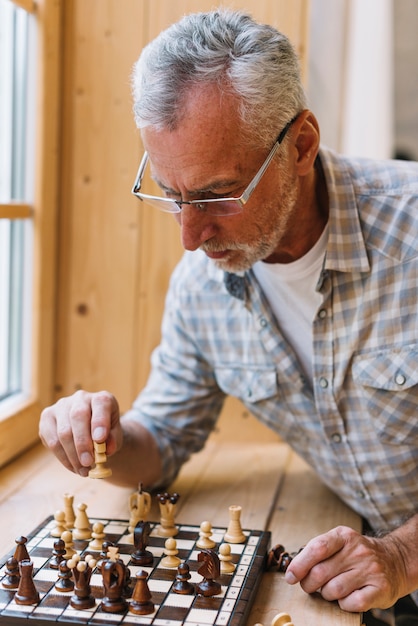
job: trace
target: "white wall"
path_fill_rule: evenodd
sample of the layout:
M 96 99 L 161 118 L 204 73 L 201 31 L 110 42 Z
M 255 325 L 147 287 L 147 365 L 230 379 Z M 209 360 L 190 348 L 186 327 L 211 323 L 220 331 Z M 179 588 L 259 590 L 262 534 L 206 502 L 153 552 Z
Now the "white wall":
M 310 106 L 320 122 L 323 143 L 345 154 L 383 158 L 392 157 L 394 140 L 393 89 L 393 0 L 311 0 L 311 17 L 308 90 Z

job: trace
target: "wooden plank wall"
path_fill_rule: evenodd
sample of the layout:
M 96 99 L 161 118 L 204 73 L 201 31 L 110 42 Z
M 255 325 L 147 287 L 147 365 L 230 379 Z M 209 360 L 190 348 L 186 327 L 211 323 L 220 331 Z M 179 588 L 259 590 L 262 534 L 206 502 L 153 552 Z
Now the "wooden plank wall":
M 131 69 L 143 46 L 161 30 L 188 12 L 214 8 L 212 0 L 96 0 L 68 0 L 64 5 L 63 138 L 60 212 L 58 310 L 55 397 L 69 394 L 79 388 L 94 390 L 105 388 L 116 394 L 123 410 L 128 408 L 147 378 L 150 353 L 159 341 L 161 315 L 169 274 L 182 253 L 177 226 L 170 216 L 140 207 L 138 201 L 130 192 L 141 154 L 140 138 L 133 121 L 130 88 Z M 257 18 L 273 24 L 290 36 L 305 64 L 309 0 L 231 0 L 227 6 L 248 10 Z

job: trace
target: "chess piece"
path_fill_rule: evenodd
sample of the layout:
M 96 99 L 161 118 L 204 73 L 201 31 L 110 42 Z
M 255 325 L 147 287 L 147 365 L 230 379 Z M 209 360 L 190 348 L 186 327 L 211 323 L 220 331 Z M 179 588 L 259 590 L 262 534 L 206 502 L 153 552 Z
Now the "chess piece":
M 216 544 L 211 538 L 212 531 L 212 527 L 210 521 L 203 521 L 200 526 L 199 538 L 196 542 L 196 547 L 203 549 L 211 549 L 215 548 Z
M 100 522 L 94 522 L 92 532 L 92 539 L 89 543 L 89 550 L 96 551 L 100 552 L 102 548 L 104 540 L 106 536 L 104 532 L 104 524 Z
M 52 537 L 60 538 L 63 532 L 67 529 L 66 524 L 65 516 L 65 512 L 59 509 L 54 515 L 55 525 L 52 529 L 50 533 Z
M 13 556 L 17 561 L 19 563 L 24 560 L 30 560 L 29 554 L 27 548 L 26 549 L 27 538 L 23 536 L 21 536 L 17 538 L 16 537 L 15 541 L 17 545 Z
M 54 542 L 54 546 L 52 552 L 52 556 L 49 563 L 49 567 L 52 569 L 58 569 L 60 564 L 65 558 L 66 549 L 65 548 L 65 542 L 60 538 Z
M 157 498 L 159 505 L 161 517 L 160 524 L 157 528 L 157 532 L 160 536 L 167 537 L 171 537 L 177 535 L 178 529 L 175 524 L 176 505 L 179 498 L 179 494 L 175 493 L 171 495 L 168 492 L 163 494 L 158 494 Z
M 138 615 L 146 615 L 154 613 L 154 605 L 152 601 L 152 597 L 147 582 L 147 573 L 143 570 L 139 570 L 136 575 L 136 582 L 132 596 L 132 600 L 129 605 L 129 611 Z
M 78 540 L 89 540 L 92 538 L 91 529 L 91 525 L 86 512 L 87 505 L 83 503 L 79 503 L 77 507 L 77 511 L 74 524 L 73 539 Z
M 33 564 L 31 560 L 24 560 L 19 563 L 20 579 L 18 589 L 14 597 L 15 603 L 22 605 L 28 605 L 37 604 L 41 598 L 35 586 L 33 578 Z
M 61 592 L 65 592 L 72 591 L 74 587 L 74 583 L 72 579 L 72 570 L 68 566 L 67 560 L 64 560 L 59 564 L 58 571 L 59 569 L 58 578 L 54 586 L 57 591 Z
M 65 522 L 66 528 L 70 530 L 74 528 L 75 514 L 74 515 L 73 504 L 74 496 L 70 494 L 66 493 L 64 496 L 64 502 Z
M 15 557 L 13 556 L 7 560 L 5 568 L 5 576 L 2 581 L 2 586 L 8 589 L 17 589 L 19 585 L 20 579 L 19 564 Z
M 194 585 L 191 583 L 189 581 L 191 577 L 188 564 L 184 562 L 181 562 L 178 567 L 178 571 L 177 573 L 175 582 L 173 583 L 172 590 L 175 593 L 185 595 L 189 595 L 194 593 Z
M 232 561 L 231 550 L 231 546 L 227 543 L 222 543 L 219 548 L 220 570 L 221 574 L 231 574 L 235 572 L 235 565 Z
M 101 606 L 102 610 L 106 612 L 114 613 L 123 612 L 127 607 L 127 602 L 123 595 L 126 582 L 126 567 L 121 559 L 113 560 L 109 559 L 102 562 L 101 571 L 103 579 L 104 593 Z
M 129 524 L 129 532 L 133 534 L 136 524 L 140 521 L 146 521 L 151 507 L 151 495 L 147 492 L 143 491 L 142 486 L 140 482 L 138 491 L 130 495 L 129 502 L 130 517 Z
M 74 548 L 73 538 L 73 534 L 69 529 L 62 534 L 61 538 L 64 542 L 65 546 L 65 550 L 64 559 L 69 559 L 76 554 L 76 550 Z
M 160 564 L 162 567 L 171 568 L 177 568 L 181 561 L 177 556 L 178 553 L 176 540 L 172 537 L 170 537 L 165 541 L 165 545 L 164 552 L 165 556 L 161 559 Z
M 113 542 L 108 541 L 104 541 L 102 545 L 102 548 L 100 552 L 99 559 L 97 563 L 97 567 L 100 572 L 103 563 L 108 557 L 109 548 L 114 546 Z
M 131 562 L 135 565 L 145 566 L 153 564 L 153 556 L 152 552 L 146 549 L 148 545 L 150 530 L 150 526 L 149 522 L 143 521 L 139 521 L 134 528 L 133 535 L 135 550 L 131 555 Z
M 232 544 L 243 543 L 246 541 L 246 537 L 242 530 L 241 526 L 240 519 L 242 508 L 238 505 L 230 505 L 229 510 L 230 520 L 227 531 L 224 537 L 225 541 Z
M 284 546 L 280 544 L 276 544 L 274 547 L 269 550 L 267 557 L 267 561 L 266 568 L 270 569 L 275 566 L 279 572 L 286 572 L 288 566 L 292 560 L 292 556 L 285 550 Z
M 104 442 L 100 443 L 93 441 L 94 449 L 94 453 L 95 467 L 89 470 L 88 476 L 91 478 L 101 479 L 110 477 L 112 474 L 112 470 L 107 466 L 106 443 Z
M 87 555 L 84 561 L 82 561 L 78 558 L 73 558 L 67 561 L 68 568 L 72 570 L 75 582 L 74 589 L 74 596 L 71 597 L 70 603 L 73 608 L 82 610 L 92 608 L 95 604 L 95 599 L 91 592 L 90 581 L 92 573 L 96 565 L 96 561 L 91 555 Z
M 218 555 L 214 551 L 207 549 L 209 550 L 202 550 L 198 555 L 198 561 L 203 561 L 203 563 L 198 570 L 198 573 L 203 576 L 203 580 L 196 584 L 196 591 L 197 593 L 206 597 L 217 595 L 221 592 L 221 586 L 215 579 L 219 577 L 220 573 L 220 563 Z

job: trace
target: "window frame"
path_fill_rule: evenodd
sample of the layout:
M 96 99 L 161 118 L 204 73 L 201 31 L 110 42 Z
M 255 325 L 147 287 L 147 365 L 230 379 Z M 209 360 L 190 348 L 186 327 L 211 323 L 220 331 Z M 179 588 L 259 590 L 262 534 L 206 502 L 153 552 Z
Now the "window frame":
M 56 264 L 59 173 L 59 153 L 58 149 L 60 122 L 60 82 L 62 58 L 61 42 L 62 38 L 61 16 L 63 8 L 61 0 L 9 0 L 17 6 L 31 13 L 36 22 L 36 83 L 34 199 L 33 204 L 18 202 L 0 203 L 0 219 L 33 219 L 33 267 L 30 369 L 31 373 L 30 392 L 23 397 L 17 395 L 3 401 L 0 405 L 0 467 L 38 441 L 38 427 L 40 411 L 53 400 L 53 370 L 57 262 Z

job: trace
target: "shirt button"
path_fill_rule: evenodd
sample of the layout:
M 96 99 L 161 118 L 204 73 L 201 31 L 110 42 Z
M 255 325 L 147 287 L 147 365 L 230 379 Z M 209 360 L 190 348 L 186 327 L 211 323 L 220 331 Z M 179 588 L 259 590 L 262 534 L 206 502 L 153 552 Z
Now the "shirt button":
M 262 327 L 266 327 L 268 324 L 267 320 L 265 318 L 261 318 L 260 321 L 260 326 Z
M 326 309 L 321 309 L 318 313 L 318 317 L 321 319 L 323 319 L 327 316 L 327 312 Z
M 322 377 L 319 379 L 319 383 L 320 387 L 324 389 L 328 387 L 328 380 L 326 378 Z
M 395 380 L 396 384 L 400 385 L 400 386 L 404 385 L 406 381 L 406 377 L 402 374 L 400 374 L 400 373 L 396 375 Z
M 331 439 L 333 442 L 334 443 L 341 443 L 342 439 L 342 437 L 340 433 L 336 432 L 331 435 Z
M 365 492 L 362 490 L 358 490 L 357 489 L 356 494 L 359 498 L 364 499 L 366 496 Z

